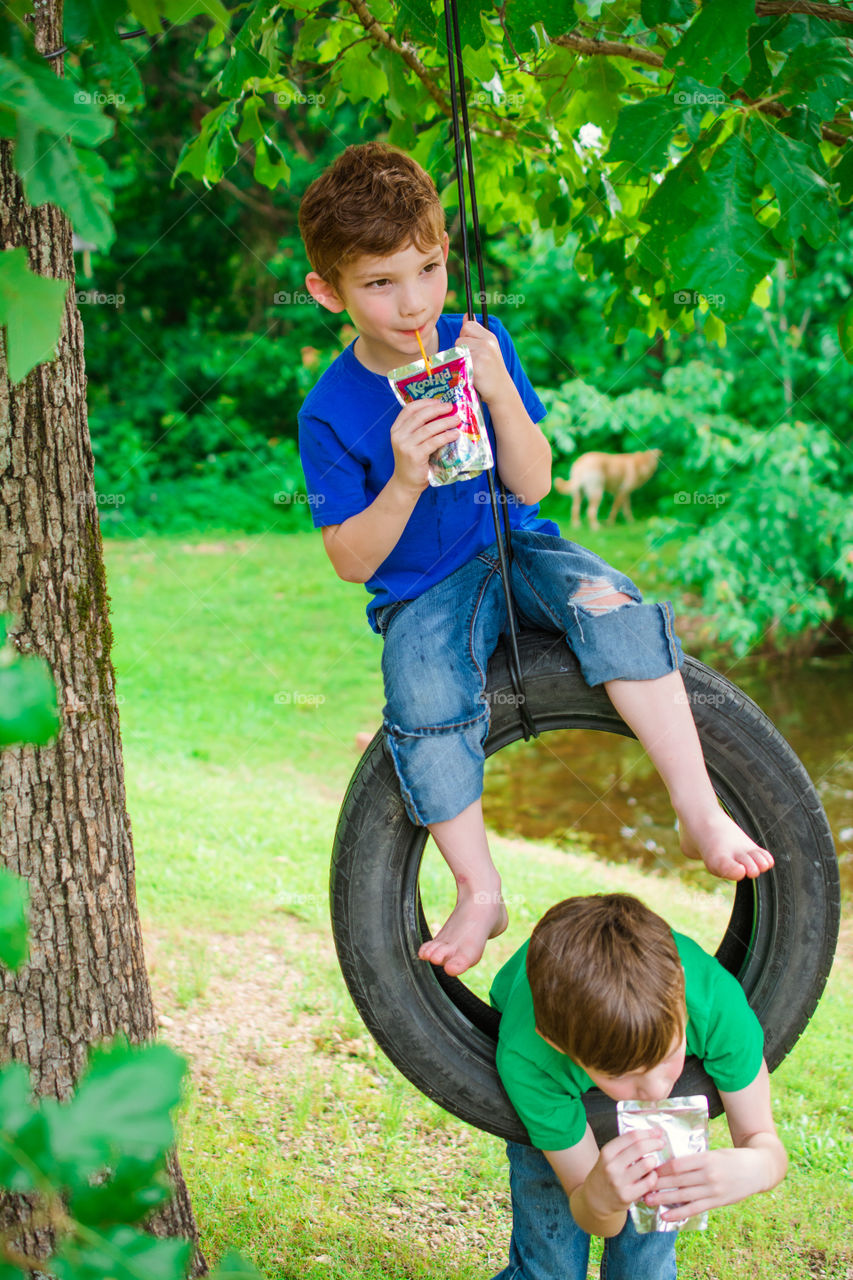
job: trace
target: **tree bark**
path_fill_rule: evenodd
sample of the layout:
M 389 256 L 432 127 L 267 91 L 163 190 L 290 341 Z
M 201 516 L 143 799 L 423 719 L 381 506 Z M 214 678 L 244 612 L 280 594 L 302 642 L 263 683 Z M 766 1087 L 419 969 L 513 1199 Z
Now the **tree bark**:
M 29 206 L 12 163 L 12 142 L 0 140 L 0 250 L 26 246 L 31 271 L 69 281 L 57 360 L 39 365 L 17 386 L 9 384 L 5 345 L 0 342 L 0 611 L 15 614 L 9 637 L 20 652 L 44 655 L 52 668 L 59 696 L 61 731 L 51 745 L 10 747 L 0 754 L 0 860 L 28 881 L 31 900 L 29 962 L 17 975 L 0 969 L 0 1059 L 27 1063 L 36 1092 L 67 1098 L 85 1062 L 89 1046 L 122 1030 L 134 1043 L 153 1039 L 155 1023 L 136 902 L 133 845 L 126 803 L 119 723 L 111 652 L 112 634 L 86 409 L 83 327 L 75 299 L 71 224 L 55 205 Z M 169 1163 L 176 1195 L 149 1227 L 156 1235 L 183 1235 L 197 1243 L 193 1274 L 206 1272 L 189 1199 L 176 1156 Z M 15 1230 L 15 1247 L 28 1256 L 44 1257 L 51 1241 L 30 1226 L 30 1204 L 23 1197 L 0 1197 L 0 1231 Z M 62 0 L 50 0 L 35 7 L 36 49 L 51 50 L 62 44 Z M 61 57 L 50 62 L 62 76 Z

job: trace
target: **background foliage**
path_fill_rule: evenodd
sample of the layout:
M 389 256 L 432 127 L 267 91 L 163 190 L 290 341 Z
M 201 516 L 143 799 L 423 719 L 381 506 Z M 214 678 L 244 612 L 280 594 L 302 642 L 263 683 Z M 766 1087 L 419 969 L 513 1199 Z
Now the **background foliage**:
M 851 614 L 849 493 L 853 369 L 848 363 L 853 274 L 850 7 L 841 4 L 804 14 L 759 0 L 653 0 L 535 6 L 516 0 L 498 10 L 466 0 L 460 7 L 491 308 L 508 324 L 535 385 L 548 394 L 557 465 L 565 472 L 576 449 L 662 447 L 665 463 L 636 504 L 687 542 L 679 563 L 685 587 L 736 650 L 841 634 Z M 348 143 L 385 137 L 420 158 L 437 180 L 458 242 L 440 5 L 354 0 L 281 6 L 258 0 L 230 11 L 217 0 L 198 0 L 188 11 L 160 0 L 134 10 L 73 0 L 66 7 L 66 81 L 60 83 L 27 42 L 26 25 L 7 24 L 0 52 L 0 125 L 13 138 L 28 199 L 65 199 L 60 173 L 73 171 L 75 195 L 66 206 L 79 237 L 93 247 L 78 256 L 77 300 L 85 321 L 89 408 L 103 525 L 116 534 L 209 527 L 286 531 L 309 524 L 295 442 L 297 404 L 352 331 L 309 299 L 295 213 L 307 183 Z M 0 263 L 10 361 L 18 348 L 23 264 L 6 253 Z M 463 308 L 458 260 L 452 257 L 450 307 Z M 150 34 L 121 42 L 116 33 L 142 21 Z M 32 326 L 28 350 L 44 340 L 45 321 Z

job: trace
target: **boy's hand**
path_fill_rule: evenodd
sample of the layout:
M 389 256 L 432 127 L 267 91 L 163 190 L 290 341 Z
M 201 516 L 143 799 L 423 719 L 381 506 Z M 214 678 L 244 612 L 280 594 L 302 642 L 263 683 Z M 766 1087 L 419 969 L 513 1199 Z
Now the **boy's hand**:
M 598 1216 L 604 1217 L 625 1210 L 633 1203 L 652 1192 L 658 1184 L 659 1169 L 655 1167 L 656 1154 L 665 1144 L 664 1136 L 659 1133 L 641 1135 L 631 1133 L 621 1135 L 602 1146 L 595 1165 L 587 1176 L 584 1185 L 584 1197 L 589 1208 Z
M 435 398 L 424 398 L 403 407 L 392 426 L 390 435 L 395 462 L 394 479 L 408 489 L 419 493 L 428 486 L 428 460 L 435 451 L 459 436 L 461 419 L 455 408 Z
M 482 400 L 492 405 L 504 395 L 514 390 L 514 385 L 505 364 L 497 337 L 477 321 L 466 318 L 463 322 L 457 342 L 470 347 L 475 387 Z
M 661 1214 L 665 1220 L 678 1220 L 715 1208 L 736 1203 L 757 1192 L 767 1189 L 772 1176 L 767 1151 L 760 1148 L 732 1148 L 691 1154 L 671 1159 L 657 1169 L 657 1187 L 645 1196 L 645 1202 L 652 1207 L 678 1206 Z

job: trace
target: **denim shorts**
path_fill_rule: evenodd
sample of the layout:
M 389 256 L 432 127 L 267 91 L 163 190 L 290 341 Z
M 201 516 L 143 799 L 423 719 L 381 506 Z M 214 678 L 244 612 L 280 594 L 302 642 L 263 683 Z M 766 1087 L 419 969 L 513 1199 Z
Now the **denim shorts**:
M 376 622 L 384 641 L 382 664 L 386 702 L 382 721 L 410 821 L 423 826 L 455 817 L 483 794 L 484 744 L 489 731 L 489 708 L 485 695 L 486 667 L 508 622 L 496 542 L 450 575 L 413 600 L 390 603 L 377 610 Z M 679 668 L 683 660 L 670 604 L 645 604 L 635 584 L 600 557 L 571 541 L 534 531 L 514 531 L 510 572 L 518 625 L 561 633 L 577 658 L 584 680 L 592 686 L 616 679 L 654 679 Z M 607 609 L 606 597 L 614 591 L 624 594 L 630 602 Z M 572 599 L 580 589 L 586 596 L 583 604 Z M 606 599 L 598 606 L 595 595 Z
M 508 1143 L 513 1222 L 508 1265 L 494 1280 L 587 1280 L 590 1236 L 575 1223 L 565 1191 L 541 1151 L 514 1143 Z M 601 1280 L 675 1280 L 677 1273 L 675 1253 L 676 1232 L 637 1233 L 629 1214 L 622 1232 L 605 1240 L 600 1270 Z

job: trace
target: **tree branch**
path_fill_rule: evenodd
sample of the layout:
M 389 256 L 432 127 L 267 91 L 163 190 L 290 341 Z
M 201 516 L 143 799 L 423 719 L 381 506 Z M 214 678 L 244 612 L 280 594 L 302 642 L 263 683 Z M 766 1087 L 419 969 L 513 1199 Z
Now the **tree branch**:
M 663 59 L 661 55 L 639 46 L 619 42 L 589 38 L 570 32 L 553 38 L 553 44 L 572 49 L 583 54 L 626 58 L 656 68 L 663 67 Z
M 415 73 L 424 85 L 431 97 L 446 115 L 450 115 L 450 104 L 425 66 L 408 45 L 401 45 L 391 34 L 384 29 L 369 9 L 364 0 L 346 0 L 363 26 L 367 34 L 378 43 L 401 58 Z
M 756 16 L 765 16 L 795 14 L 801 14 L 831 21 L 853 23 L 853 10 L 836 4 L 815 2 L 811 0 L 756 0 Z
M 656 68 L 663 68 L 663 56 L 652 51 L 630 44 L 582 37 L 570 32 L 554 38 L 552 43 L 575 50 L 584 55 L 620 57 Z M 757 108 L 761 112 L 777 118 L 785 118 L 791 114 L 788 108 L 775 101 L 748 98 L 740 89 L 731 94 L 732 99 Z M 789 6 L 784 9 L 780 7 L 779 12 L 803 12 L 806 4 L 811 9 L 829 9 L 836 10 L 836 6 L 823 4 L 813 4 L 808 0 L 758 0 L 757 9 L 768 6 Z M 826 125 L 821 125 L 822 138 L 841 147 L 847 140 L 847 136 Z M 853 10 L 844 10 L 850 17 L 853 21 Z

